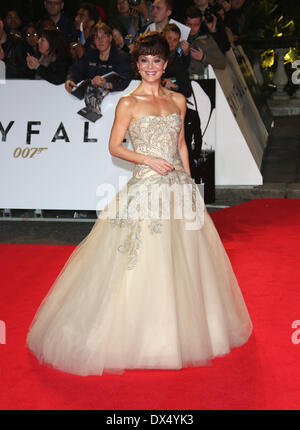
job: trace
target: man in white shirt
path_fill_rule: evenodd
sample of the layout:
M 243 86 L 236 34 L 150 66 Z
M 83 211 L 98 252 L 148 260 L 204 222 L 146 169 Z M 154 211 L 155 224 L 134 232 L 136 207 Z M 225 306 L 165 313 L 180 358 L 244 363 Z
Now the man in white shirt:
M 169 17 L 171 16 L 173 8 L 172 1 L 170 0 L 154 0 L 153 5 L 152 11 L 153 23 L 148 26 L 145 31 L 145 33 L 151 31 L 162 31 L 169 21 Z

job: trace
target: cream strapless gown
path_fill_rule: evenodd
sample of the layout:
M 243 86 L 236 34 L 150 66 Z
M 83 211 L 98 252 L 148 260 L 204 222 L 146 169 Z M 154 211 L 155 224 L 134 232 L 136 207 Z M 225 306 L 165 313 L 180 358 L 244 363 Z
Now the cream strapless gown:
M 177 148 L 178 137 L 181 127 L 181 117 L 176 113 L 164 116 L 146 116 L 135 122 L 129 131 L 135 152 L 164 158 L 175 166 L 175 170 L 164 176 L 143 165 L 135 165 L 132 177 L 103 211 L 88 236 L 76 247 L 36 313 L 27 336 L 27 346 L 41 362 L 65 372 L 81 375 L 100 375 L 105 372 L 121 373 L 126 369 L 180 369 L 184 367 L 208 365 L 214 357 L 227 354 L 231 349 L 246 343 L 252 331 L 252 324 L 229 259 L 211 219 L 205 208 L 197 186 L 189 175 L 185 173 Z M 163 198 L 161 193 L 158 200 L 159 208 L 154 203 L 148 217 L 136 217 L 137 208 L 149 207 L 149 191 L 157 186 L 172 186 L 180 190 L 185 190 L 183 201 L 194 209 L 196 223 L 190 222 L 191 218 L 180 218 L 173 213 L 178 206 L 172 193 L 168 203 L 171 216 L 163 217 Z M 112 207 L 117 207 L 114 217 L 108 216 Z

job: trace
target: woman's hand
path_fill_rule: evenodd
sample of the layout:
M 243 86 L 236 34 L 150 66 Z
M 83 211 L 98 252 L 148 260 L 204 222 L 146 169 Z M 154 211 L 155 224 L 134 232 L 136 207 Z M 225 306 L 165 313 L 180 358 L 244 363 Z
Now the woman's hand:
M 164 159 L 150 156 L 146 156 L 145 163 L 147 165 L 152 169 L 158 173 L 165 176 L 166 175 L 171 171 L 175 169 L 173 165 L 169 163 L 165 160 Z
M 72 93 L 73 88 L 75 88 L 78 86 L 71 80 L 67 80 L 65 83 L 65 89 L 70 93 Z
M 93 85 L 101 87 L 106 87 L 107 82 L 106 79 L 100 76 L 96 76 L 92 79 L 91 84 Z
M 85 49 L 83 45 L 81 44 L 80 39 L 79 37 L 76 43 L 72 42 L 70 45 L 70 49 L 71 53 L 73 59 L 81 58 L 84 54 L 85 53 Z
M 39 64 L 39 63 L 38 59 L 28 54 L 26 58 L 27 63 L 27 67 L 31 70 L 33 70 L 37 68 Z

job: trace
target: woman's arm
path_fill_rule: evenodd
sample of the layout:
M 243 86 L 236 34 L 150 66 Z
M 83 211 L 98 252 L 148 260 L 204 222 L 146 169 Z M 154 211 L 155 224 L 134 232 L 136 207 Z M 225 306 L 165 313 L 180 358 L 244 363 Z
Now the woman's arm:
M 50 63 L 48 67 L 44 67 L 43 65 L 40 65 L 36 73 L 43 79 L 55 85 L 60 85 L 64 83 L 66 79 L 67 74 L 69 65 L 69 63 L 68 59 L 64 59 L 63 58 L 53 61 L 55 62 Z
M 129 97 L 122 97 L 116 107 L 114 123 L 111 132 L 109 144 L 109 150 L 112 155 L 121 159 L 138 164 L 147 165 L 158 173 L 165 175 L 175 168 L 169 163 L 163 159 L 137 153 L 123 146 L 123 141 L 127 131 L 133 118 L 134 109 L 130 101 Z M 165 172 L 161 171 L 165 168 Z
M 186 101 L 185 97 L 180 94 L 176 94 L 176 98 L 178 99 L 178 104 L 180 111 L 182 122 L 182 127 L 179 135 L 178 144 L 178 150 L 185 170 L 188 175 L 191 175 L 189 163 L 189 158 L 188 151 L 185 139 L 184 124 L 185 117 L 186 113 Z

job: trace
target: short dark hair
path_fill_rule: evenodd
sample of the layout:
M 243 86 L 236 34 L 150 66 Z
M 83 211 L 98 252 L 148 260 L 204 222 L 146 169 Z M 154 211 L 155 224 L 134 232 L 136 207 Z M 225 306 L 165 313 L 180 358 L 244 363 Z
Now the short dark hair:
M 163 32 L 164 36 L 166 33 L 166 32 L 171 31 L 179 35 L 180 37 L 181 35 L 181 31 L 180 29 L 176 24 L 172 23 L 170 24 L 168 24 L 164 27 Z
M 135 64 L 141 55 L 149 55 L 158 56 L 164 59 L 165 61 L 168 60 L 170 53 L 169 45 L 167 41 L 162 33 L 157 31 L 152 31 L 141 35 L 136 39 L 132 53 L 132 58 Z
M 174 11 L 173 10 L 173 0 L 164 0 L 168 10 Z
M 202 15 L 199 9 L 194 6 L 189 6 L 191 7 L 188 7 L 185 14 L 185 18 L 202 18 Z
M 81 9 L 87 10 L 88 14 L 90 20 L 93 20 L 96 25 L 100 18 L 100 14 L 99 11 L 96 6 L 88 2 L 87 2 L 80 3 L 79 8 L 79 9 L 83 8 Z

